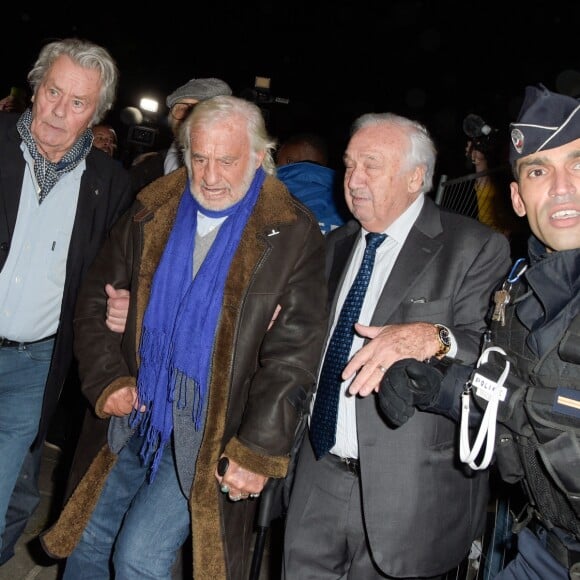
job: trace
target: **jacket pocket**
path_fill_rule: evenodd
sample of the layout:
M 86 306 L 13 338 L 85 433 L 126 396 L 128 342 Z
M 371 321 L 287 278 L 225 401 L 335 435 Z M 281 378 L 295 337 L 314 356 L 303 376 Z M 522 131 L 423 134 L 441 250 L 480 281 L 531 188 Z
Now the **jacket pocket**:
M 551 475 L 552 479 L 568 500 L 576 516 L 580 518 L 580 443 L 577 436 L 569 431 L 565 431 L 551 441 L 541 446 L 538 451 L 546 468 Z
M 447 323 L 453 319 L 452 312 L 452 307 L 453 303 L 450 297 L 446 297 L 431 301 L 426 297 L 417 294 L 417 295 L 405 301 L 402 305 L 402 318 L 406 323 L 411 322 L 428 322 L 432 321 L 436 322 Z

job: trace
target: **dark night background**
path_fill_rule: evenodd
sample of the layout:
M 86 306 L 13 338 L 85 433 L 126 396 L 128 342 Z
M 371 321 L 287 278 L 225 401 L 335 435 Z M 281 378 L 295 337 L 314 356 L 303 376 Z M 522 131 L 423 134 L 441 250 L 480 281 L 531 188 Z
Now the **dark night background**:
M 120 122 L 120 111 L 126 106 L 137 106 L 140 96 L 150 96 L 162 102 L 157 120 L 161 128 L 156 145 L 161 145 L 166 133 L 165 95 L 193 77 L 217 76 L 227 81 L 237 95 L 247 94 L 257 75 L 271 78 L 271 97 L 289 98 L 289 104 L 265 104 L 270 131 L 279 138 L 301 129 L 321 130 L 330 140 L 338 163 L 351 121 L 360 113 L 389 110 L 418 119 L 428 126 L 439 148 L 438 171 L 454 176 L 469 172 L 464 157 L 465 138 L 461 123 L 468 113 L 479 114 L 490 126 L 506 131 L 508 122 L 516 117 L 526 84 L 542 83 L 554 90 L 580 97 L 580 2 L 556 0 L 548 2 L 511 0 L 468 2 L 413 0 L 320 0 L 279 2 L 275 0 L 241 1 L 224 0 L 217 2 L 64 2 L 4 9 L 5 35 L 1 50 L 3 72 L 0 82 L 0 96 L 7 95 L 12 85 L 27 86 L 26 76 L 43 44 L 58 37 L 79 36 L 105 45 L 117 61 L 121 74 L 117 105 L 106 119 L 119 129 L 121 144 L 128 128 Z

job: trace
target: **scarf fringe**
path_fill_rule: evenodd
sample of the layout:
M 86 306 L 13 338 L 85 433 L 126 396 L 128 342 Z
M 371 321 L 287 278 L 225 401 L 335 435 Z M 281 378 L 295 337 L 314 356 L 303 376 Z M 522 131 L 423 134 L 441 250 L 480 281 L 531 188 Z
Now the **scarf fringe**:
M 177 405 L 178 409 L 184 409 L 187 405 L 187 393 L 190 391 L 193 397 L 192 406 L 192 418 L 196 431 L 200 431 L 206 393 L 200 382 L 188 376 L 182 371 L 175 369 L 175 380 L 174 387 L 178 392 L 178 398 Z
M 140 436 L 145 438 L 140 453 L 143 463 L 148 463 L 153 458 L 149 473 L 149 482 L 153 481 L 159 465 L 163 451 L 169 441 L 173 431 L 173 427 L 167 432 L 154 426 L 152 420 L 152 406 L 148 405 L 145 414 L 134 411 L 131 415 L 130 421 L 131 427 L 138 427 Z M 192 393 L 193 398 L 192 411 L 192 419 L 196 431 L 200 431 L 205 399 L 205 395 L 200 382 L 188 376 L 182 371 L 175 369 L 173 373 L 174 379 L 171 383 L 171 393 L 178 392 L 177 406 L 180 410 L 186 408 L 188 392 Z M 173 396 L 168 397 L 173 403 Z
M 170 353 L 165 348 L 166 341 L 165 334 L 162 330 L 143 328 L 142 337 L 140 348 L 141 363 L 140 376 L 154 377 L 155 381 L 148 382 L 144 384 L 140 384 L 140 396 L 142 397 L 141 404 L 145 404 L 149 408 L 155 394 L 155 382 L 159 377 L 162 372 L 167 372 Z
M 139 454 L 144 465 L 149 463 L 153 457 L 148 474 L 148 480 L 150 484 L 153 481 L 157 472 L 162 455 L 165 448 L 170 439 L 172 433 L 172 429 L 168 432 L 163 431 L 153 425 L 151 409 L 149 407 L 145 414 L 134 413 L 138 416 L 132 418 L 132 422 L 136 425 L 138 424 L 138 435 L 144 439 Z

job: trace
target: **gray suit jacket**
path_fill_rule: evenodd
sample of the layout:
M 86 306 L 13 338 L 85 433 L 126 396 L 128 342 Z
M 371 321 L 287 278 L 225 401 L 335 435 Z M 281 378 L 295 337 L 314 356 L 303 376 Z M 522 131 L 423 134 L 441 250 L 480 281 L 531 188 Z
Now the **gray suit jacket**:
M 383 572 L 392 576 L 430 576 L 444 573 L 459 564 L 468 552 L 473 539 L 481 533 L 485 520 L 488 497 L 487 473 L 474 473 L 458 462 L 458 426 L 446 417 L 419 411 L 404 425 L 396 429 L 389 427 L 379 412 L 375 395 L 357 399 L 357 420 L 364 517 L 374 559 Z M 451 328 L 459 347 L 457 357 L 465 361 L 476 361 L 492 290 L 511 265 L 507 238 L 472 219 L 440 209 L 429 197 L 409 234 L 375 309 L 371 324 L 380 325 L 421 321 L 441 323 Z M 327 270 L 331 311 L 335 312 L 337 295 L 361 226 L 355 220 L 327 235 Z

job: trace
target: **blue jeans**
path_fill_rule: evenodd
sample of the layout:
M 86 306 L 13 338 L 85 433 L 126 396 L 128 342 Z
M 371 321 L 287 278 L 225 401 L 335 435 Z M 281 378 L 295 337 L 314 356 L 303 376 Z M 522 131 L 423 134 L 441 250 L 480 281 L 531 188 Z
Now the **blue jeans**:
M 43 451 L 43 445 L 34 446 L 34 450 L 28 449 L 7 509 L 4 533 L 1 539 L 2 550 L 0 556 L 0 566 L 13 557 L 16 545 L 25 530 L 31 516 L 36 510 L 40 502 L 39 477 Z
M 48 339 L 41 342 L 19 347 L 0 347 L 0 537 L 5 532 L 7 507 L 26 455 L 37 434 L 42 408 L 46 380 L 50 366 L 55 339 Z
M 147 482 L 148 465 L 143 465 L 138 453 L 143 439 L 135 435 L 122 450 L 116 464 L 108 477 L 102 493 L 79 543 L 67 560 L 63 580 L 105 580 L 113 577 L 124 580 L 171 580 L 171 568 L 176 560 L 178 551 L 188 537 L 190 529 L 190 517 L 188 501 L 181 491 L 174 461 L 172 448 L 168 445 L 164 452 L 155 478 L 152 483 Z

